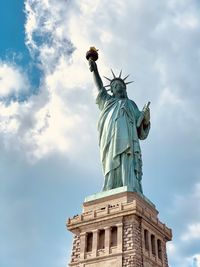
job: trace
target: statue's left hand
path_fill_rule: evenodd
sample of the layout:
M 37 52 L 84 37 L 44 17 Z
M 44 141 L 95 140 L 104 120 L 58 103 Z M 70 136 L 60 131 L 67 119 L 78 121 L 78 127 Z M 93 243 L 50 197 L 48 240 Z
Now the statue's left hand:
M 143 121 L 146 126 L 149 122 L 150 120 L 150 111 L 149 107 L 145 110 L 144 119 Z

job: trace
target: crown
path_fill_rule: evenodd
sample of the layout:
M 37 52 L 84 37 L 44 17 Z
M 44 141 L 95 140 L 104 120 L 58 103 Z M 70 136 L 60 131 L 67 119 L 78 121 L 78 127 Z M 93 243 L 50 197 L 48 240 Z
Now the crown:
M 110 84 L 105 86 L 105 87 L 109 87 L 110 88 L 106 91 L 111 91 L 111 84 L 115 81 L 117 80 L 123 83 L 125 86 L 126 88 L 126 84 L 127 85 L 134 82 L 135 81 L 125 82 L 125 81 L 129 76 L 128 74 L 125 78 L 121 78 L 122 73 L 122 69 L 120 72 L 118 78 L 114 73 L 112 69 L 111 68 L 111 72 L 113 76 L 113 79 L 107 78 L 109 77 L 104 76 L 102 76 L 110 82 Z

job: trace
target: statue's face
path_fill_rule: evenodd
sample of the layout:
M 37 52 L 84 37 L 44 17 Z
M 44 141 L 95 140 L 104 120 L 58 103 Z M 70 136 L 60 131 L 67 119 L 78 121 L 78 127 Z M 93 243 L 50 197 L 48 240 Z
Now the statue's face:
M 111 85 L 111 89 L 113 93 L 113 95 L 121 98 L 125 98 L 127 96 L 126 91 L 126 87 L 124 83 L 119 80 L 114 80 L 116 81 L 113 81 Z

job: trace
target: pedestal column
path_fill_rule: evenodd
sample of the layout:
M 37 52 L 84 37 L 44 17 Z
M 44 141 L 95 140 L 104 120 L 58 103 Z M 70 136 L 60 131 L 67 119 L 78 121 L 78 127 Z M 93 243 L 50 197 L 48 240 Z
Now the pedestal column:
M 97 255 L 98 241 L 98 230 L 93 230 L 93 240 L 92 249 L 92 253 L 93 257 L 96 257 Z
M 120 223 L 116 225 L 117 227 L 117 242 L 118 252 L 122 252 L 123 242 L 123 225 L 124 224 Z
M 86 233 L 84 232 L 83 231 L 80 235 L 80 260 L 84 260 L 85 256 L 85 252 L 86 242 Z
M 106 227 L 104 228 L 105 232 L 105 255 L 108 255 L 110 252 L 110 227 Z

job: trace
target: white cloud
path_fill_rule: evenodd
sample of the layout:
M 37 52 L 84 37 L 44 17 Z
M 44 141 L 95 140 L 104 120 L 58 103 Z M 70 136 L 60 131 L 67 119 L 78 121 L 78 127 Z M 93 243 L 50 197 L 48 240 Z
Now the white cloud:
M 10 134 L 8 133 L 16 134 L 19 127 L 19 123 L 15 116 L 17 109 L 18 104 L 16 103 L 12 103 L 9 107 L 4 105 L 5 104 L 0 103 L 0 120 L 1 118 L 0 126 L 0 130 L 5 134 Z
M 195 254 L 197 255 L 194 255 L 193 259 L 194 267 L 200 267 L 200 254 Z
M 5 62 L 0 62 L 0 97 L 5 97 L 10 95 L 14 93 L 17 94 L 28 91 L 30 87 L 28 80 L 26 76 L 18 67 Z
M 67 2 L 58 3 L 54 1 L 37 1 L 31 0 L 25 2 L 25 8 L 27 17 L 27 21 L 25 26 L 26 34 L 26 43 L 33 57 L 37 59 L 44 74 L 40 89 L 38 95 L 30 97 L 28 101 L 20 103 L 16 102 L 11 102 L 8 106 L 3 100 L 1 103 L 1 120 L 0 129 L 3 142 L 8 149 L 14 149 L 22 151 L 32 160 L 38 159 L 56 151 L 60 153 L 65 153 L 69 152 L 76 155 L 77 151 L 88 137 L 87 129 L 91 128 L 90 117 L 88 113 L 88 105 L 81 100 L 86 98 L 81 92 L 89 87 L 86 81 L 86 77 L 90 75 L 85 63 L 81 58 L 80 54 L 74 53 L 72 62 L 71 58 L 72 46 L 68 38 L 66 30 L 66 15 L 63 11 L 63 5 Z M 3 65 L 1 84 L 5 85 L 0 93 L 5 96 L 14 91 L 21 91 L 25 86 L 27 81 L 18 68 L 12 68 L 6 65 Z M 82 130 L 81 137 L 76 136 L 80 128 Z M 87 97 L 89 92 L 86 92 Z M 79 143 L 76 142 L 79 138 Z
M 169 255 L 174 255 L 175 254 L 177 249 L 176 248 L 174 244 L 170 242 L 171 243 L 167 243 L 167 251 L 171 254 Z

